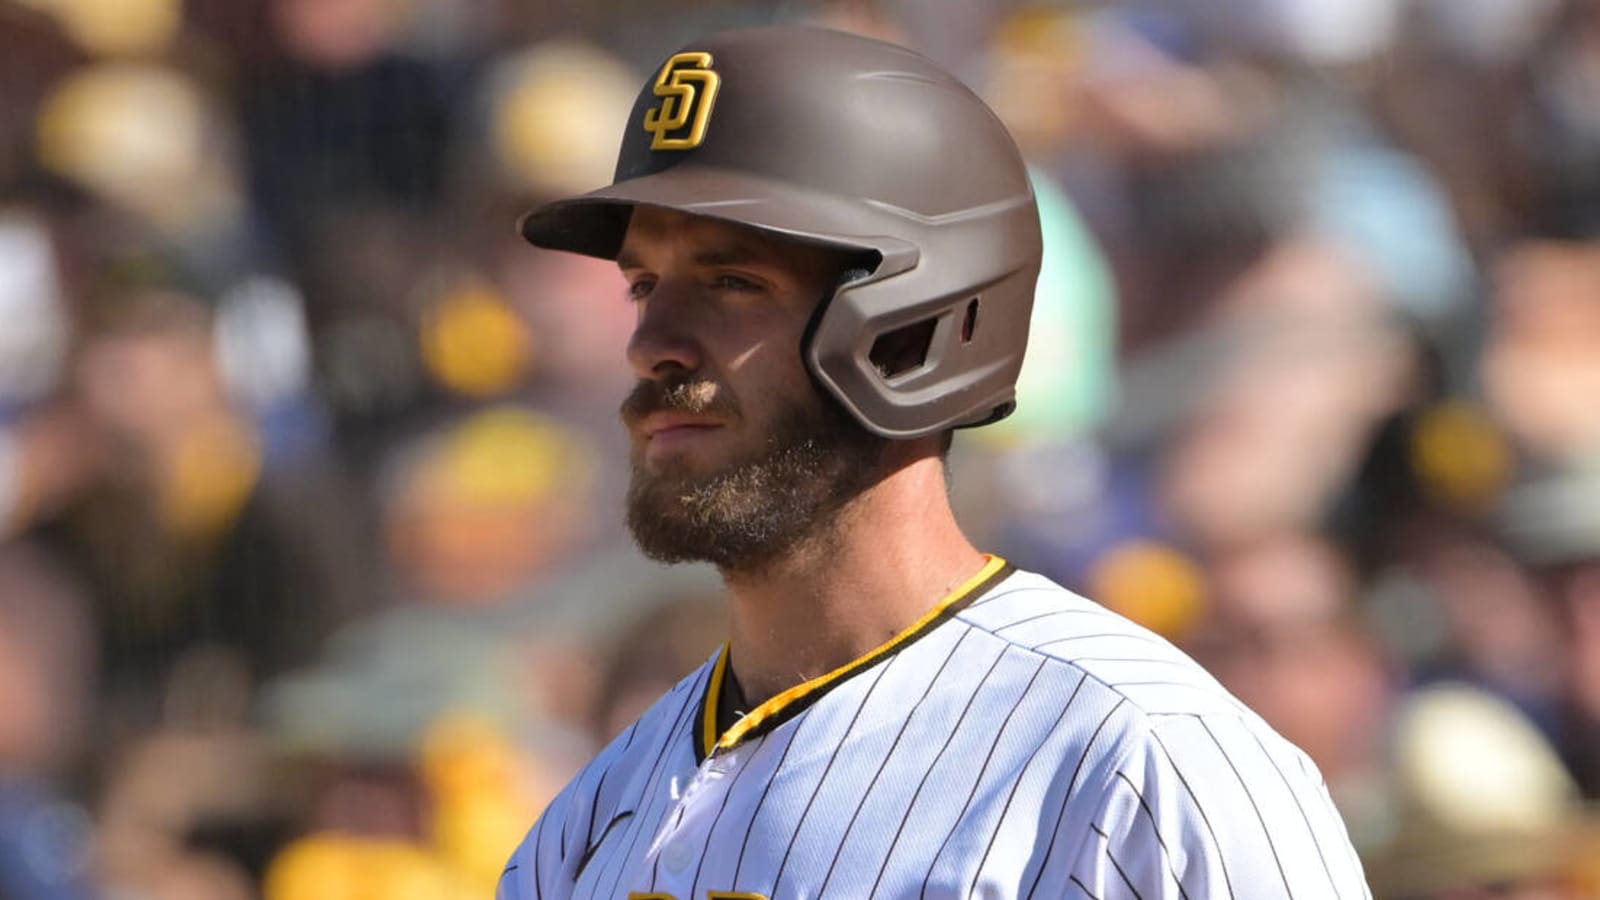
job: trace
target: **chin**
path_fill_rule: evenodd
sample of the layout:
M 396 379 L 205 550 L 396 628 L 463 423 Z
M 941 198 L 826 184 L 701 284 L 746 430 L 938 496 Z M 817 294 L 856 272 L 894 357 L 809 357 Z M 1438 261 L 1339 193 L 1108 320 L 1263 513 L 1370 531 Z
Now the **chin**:
M 709 454 L 680 449 L 653 452 L 646 448 L 635 453 L 632 461 L 636 479 L 642 475 L 653 480 L 667 482 L 698 481 L 713 478 L 728 467 L 727 461 L 720 455 L 713 459 Z

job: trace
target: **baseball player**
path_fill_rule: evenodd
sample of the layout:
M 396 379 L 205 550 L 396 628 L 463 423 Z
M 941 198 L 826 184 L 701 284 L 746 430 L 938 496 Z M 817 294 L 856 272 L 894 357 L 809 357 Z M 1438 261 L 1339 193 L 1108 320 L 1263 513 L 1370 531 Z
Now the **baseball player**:
M 638 318 L 626 355 L 640 381 L 621 409 L 634 443 L 628 521 L 641 550 L 660 561 L 710 560 L 728 586 L 732 626 L 728 644 L 622 733 L 554 800 L 505 867 L 499 900 L 926 897 L 1349 898 L 1369 896 L 1359 864 L 1314 766 L 1168 642 L 1091 602 L 974 548 L 958 529 L 947 499 L 943 458 L 952 429 L 989 424 L 1011 411 L 1041 252 L 1038 218 L 1024 165 L 1001 123 L 970 91 L 921 56 L 888 44 L 826 30 L 786 27 L 718 33 L 673 54 L 643 88 L 628 122 L 612 186 L 534 209 L 521 225 L 532 244 L 617 260 Z

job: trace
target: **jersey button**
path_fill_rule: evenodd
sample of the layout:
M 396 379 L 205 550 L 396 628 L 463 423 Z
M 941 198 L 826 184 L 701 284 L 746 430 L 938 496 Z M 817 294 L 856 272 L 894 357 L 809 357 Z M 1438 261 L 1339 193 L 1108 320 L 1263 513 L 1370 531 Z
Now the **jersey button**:
M 679 840 L 673 840 L 667 844 L 663 851 L 661 860 L 668 870 L 675 873 L 681 872 L 693 861 L 694 851 L 692 847 L 687 841 Z

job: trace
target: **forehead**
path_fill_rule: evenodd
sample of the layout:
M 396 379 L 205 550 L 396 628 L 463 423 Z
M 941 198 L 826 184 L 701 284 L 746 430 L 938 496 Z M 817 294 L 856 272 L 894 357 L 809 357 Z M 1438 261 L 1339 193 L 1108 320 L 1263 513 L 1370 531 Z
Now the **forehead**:
M 779 266 L 802 274 L 837 272 L 847 257 L 845 251 L 800 241 L 783 239 L 753 228 L 717 219 L 640 205 L 633 212 L 616 262 L 623 268 L 641 267 L 649 261 L 645 257 L 671 251 L 683 251 L 697 261 L 712 263 L 735 262 Z

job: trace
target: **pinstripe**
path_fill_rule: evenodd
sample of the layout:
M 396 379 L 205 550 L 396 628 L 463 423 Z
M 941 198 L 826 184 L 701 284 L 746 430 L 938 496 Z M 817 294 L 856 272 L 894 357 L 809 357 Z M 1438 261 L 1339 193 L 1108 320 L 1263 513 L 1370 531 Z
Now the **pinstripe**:
M 1091 822 L 1089 828 L 1105 840 L 1105 856 L 1124 883 L 1137 900 L 1142 900 L 1141 894 L 1111 851 L 1109 835 Z
M 751 827 L 746 831 L 735 867 L 734 883 L 738 884 L 750 838 L 754 831 L 754 825 L 759 816 L 778 774 L 787 760 L 790 752 L 798 741 L 799 735 L 805 726 L 807 720 L 803 719 L 796 725 L 794 735 L 785 747 L 784 751 L 762 791 L 760 796 L 751 814 L 750 823 Z
M 690 690 L 689 695 L 682 704 L 671 728 L 666 731 L 656 762 L 641 797 L 643 804 L 626 851 L 617 855 L 616 873 L 611 886 L 602 896 L 614 896 L 641 833 L 646 830 L 654 819 L 651 812 L 662 800 L 656 793 L 656 787 L 670 757 L 673 741 L 678 737 L 687 712 L 696 708 L 694 692 Z M 703 677 L 695 680 L 696 684 L 709 677 L 709 668 Z M 597 877 L 596 884 L 604 874 L 603 870 Z
M 1101 898 L 1091 892 L 1075 874 L 1069 875 L 1069 880 L 1074 884 L 1087 896 L 1095 900 L 1101 900 Z
M 594 830 L 598 816 L 598 809 L 606 779 L 630 746 L 638 730 L 640 723 L 636 721 L 627 731 L 623 746 L 612 763 L 602 771 L 592 797 L 589 824 L 586 837 L 585 848 L 594 846 Z
M 1209 693 L 1214 689 L 1208 684 L 1192 681 L 1168 681 L 1156 680 L 1154 681 L 1134 681 L 1108 682 L 1109 687 L 1120 689 L 1135 687 L 1151 687 L 1155 686 L 1170 687 L 1177 687 Z M 1194 715 L 1193 713 L 1179 713 L 1181 714 Z
M 1116 615 L 1104 609 L 1094 608 L 1070 608 L 1053 610 L 1010 622 L 1006 624 L 988 629 L 998 636 L 999 632 L 1019 625 L 1030 624 L 1037 621 L 1071 615 L 1092 615 L 1098 618 L 1116 619 Z
M 1252 732 L 1251 736 L 1283 783 L 1311 838 L 1313 845 L 1317 850 L 1319 860 L 1328 879 L 1330 887 L 1337 893 L 1337 885 L 1315 830 L 1296 791 L 1260 738 Z
M 1151 734 L 1152 738 L 1167 760 L 1189 797 L 1194 808 L 1200 815 L 1202 822 L 1205 826 L 1212 845 L 1217 851 L 1219 863 L 1230 898 L 1235 897 L 1228 872 L 1225 854 L 1203 805 L 1174 758 L 1157 730 L 1152 729 Z
M 1159 825 L 1151 808 L 1140 790 L 1124 772 L 1118 770 L 1115 775 L 1125 782 L 1138 800 L 1141 809 L 1149 820 L 1159 848 L 1168 868 L 1177 884 L 1181 898 L 1187 896 L 1180 877 L 1172 865 L 1171 853 L 1160 833 Z
M 547 820 L 542 819 L 537 827 L 533 852 L 533 880 L 536 900 L 542 900 L 542 880 L 540 868 L 541 849 L 543 836 L 548 824 Z
M 974 631 L 970 625 L 957 639 L 921 695 L 906 716 L 889 748 L 863 793 L 862 798 L 842 832 L 828 869 L 818 892 L 819 899 L 825 894 L 840 856 L 851 832 L 874 789 L 894 754 L 917 711 L 923 704 L 966 638 Z
M 724 793 L 719 805 L 718 811 L 707 830 L 706 843 L 696 867 L 696 871 L 691 896 L 698 897 L 698 886 L 712 839 L 733 795 L 739 780 L 752 763 L 758 754 L 753 752 L 746 755 L 744 760 L 730 782 L 729 789 Z
M 1036 875 L 1033 885 L 1025 896 L 1031 898 L 1038 887 L 1044 873 L 1050 862 L 1051 855 L 1061 828 L 1061 822 L 1065 815 L 1066 808 L 1074 794 L 1074 790 L 1084 765 L 1097 739 L 1105 726 L 1127 701 L 1123 698 L 1108 711 L 1086 743 L 1080 755 L 1062 800 L 1061 809 L 1051 830 L 1051 836 L 1039 871 Z
M 1322 797 L 1330 807 L 1334 806 L 1329 788 L 1307 756 L 1301 755 L 1299 759 L 1302 771 L 1307 773 L 1308 779 L 1317 781 L 1319 785 L 1319 790 Z M 1345 852 L 1345 862 L 1348 872 L 1356 872 L 1361 870 L 1361 863 L 1352 843 L 1346 841 L 1340 843 Z
M 1195 664 L 1191 661 L 1186 659 L 1173 659 L 1157 657 L 1132 658 L 1128 657 L 1073 657 L 1073 663 L 1093 663 L 1097 662 L 1110 663 L 1129 663 L 1152 664 L 1175 665 L 1190 668 Z
M 1203 729 L 1217 747 L 1238 781 L 1260 824 L 1288 895 L 1292 900 L 1293 892 L 1272 838 L 1271 829 L 1268 825 L 1246 781 L 1239 772 L 1230 756 L 1212 731 L 1205 719 L 1201 717 L 1200 722 Z
M 1027 772 L 1027 766 L 1013 783 L 994 829 L 991 833 L 989 841 L 974 873 L 974 887 L 976 879 L 980 877 L 984 866 L 987 862 L 1020 785 Z M 1086 673 L 1080 673 L 1080 677 L 1056 721 L 1030 753 L 1029 758 L 1030 767 L 1044 745 L 1057 731 L 1071 710 L 1074 702 L 1088 678 Z M 968 893 L 973 889 L 969 886 Z
M 651 874 L 650 891 L 654 894 L 659 878 L 659 872 L 661 863 L 661 859 L 658 855 L 651 867 Z M 670 828 L 674 830 L 680 825 L 685 814 L 688 808 L 686 804 L 680 804 L 674 816 L 673 822 Z
M 1221 689 L 1219 685 L 1208 682 L 1121 682 L 1109 681 L 1101 674 L 1080 665 L 1077 658 L 1040 653 L 1036 649 L 1017 644 L 1013 644 L 1017 649 L 1038 654 L 1060 665 L 1070 667 L 1087 675 L 1090 680 L 1101 685 L 1108 691 L 1126 700 L 1144 716 L 1150 718 L 1170 716 L 1200 717 L 1204 714 L 1191 710 L 1175 711 L 1155 709 L 1124 691 L 1124 687 L 1142 687 L 1154 685 L 1171 685 L 1189 688 L 1204 694 L 1227 708 L 1230 713 L 1241 712 L 1248 713 L 1248 708 Z
M 1044 619 L 1066 614 L 1078 614 L 1092 612 L 1092 610 L 1082 609 L 1071 609 L 1067 610 L 1049 610 L 1011 621 L 1003 625 L 995 626 L 989 629 L 992 634 L 998 635 L 1009 629 L 1028 624 Z
M 593 844 L 586 848 L 578 863 L 574 878 L 580 877 L 608 835 L 616 826 L 634 815 L 633 811 L 624 811 L 611 817 L 607 824 Z
M 974 781 L 967 798 L 961 809 L 955 816 L 949 831 L 935 852 L 930 863 L 928 878 L 924 882 L 919 896 L 925 897 L 932 870 L 945 850 L 967 812 L 992 762 L 1000 741 L 1016 712 L 1020 707 L 1045 666 L 1042 659 L 1034 670 L 1028 682 L 1019 694 L 995 735 L 995 740 L 989 749 Z
M 510 881 L 508 886 L 507 878 L 514 872 L 518 871 L 520 867 L 517 863 L 510 863 L 502 872 L 497 880 L 494 898 L 498 900 L 512 900 L 516 895 L 517 890 L 515 880 Z
M 777 893 L 796 841 L 808 815 L 845 742 L 875 690 L 889 669 L 900 656 L 896 655 L 880 668 L 856 709 L 817 780 L 805 805 L 791 835 L 773 882 L 773 893 Z
M 1097 633 L 1073 635 L 1048 640 L 1028 648 L 1035 651 L 1039 651 L 1046 647 L 1077 641 L 1103 639 L 1133 640 L 1138 642 L 1170 649 L 1172 645 L 1168 642 L 1162 639 L 1136 633 L 1122 632 L 1095 632 Z
M 895 836 L 886 852 L 870 894 L 875 894 L 884 874 L 904 832 L 905 826 L 920 797 L 929 777 L 949 748 L 977 697 L 1010 648 L 1006 647 L 998 654 L 966 702 L 959 717 L 947 734 L 945 742 L 923 775 L 897 828 Z

